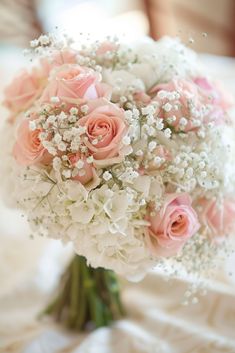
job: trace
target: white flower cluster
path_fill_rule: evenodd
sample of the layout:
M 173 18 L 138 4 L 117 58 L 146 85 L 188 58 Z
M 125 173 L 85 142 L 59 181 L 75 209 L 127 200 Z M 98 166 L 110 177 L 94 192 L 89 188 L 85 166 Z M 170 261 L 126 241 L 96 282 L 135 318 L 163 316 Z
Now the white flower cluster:
M 33 231 L 56 239 L 60 239 L 65 243 L 71 240 L 77 253 L 87 257 L 88 261 L 93 267 L 104 266 L 130 277 L 143 275 L 149 267 L 154 265 L 144 240 L 144 236 L 142 227 L 147 223 L 141 216 L 142 201 L 150 190 L 150 178 L 146 176 L 140 177 L 132 184 L 132 188 L 119 189 L 116 184 L 112 188 L 105 184 L 89 192 L 82 184 L 71 181 L 58 181 L 54 172 L 49 175 L 40 168 L 30 168 L 26 171 L 21 168 L 16 168 L 13 172 L 18 181 L 14 191 L 16 198 L 17 205 L 28 211 L 28 220 Z
M 195 53 L 191 50 L 182 45 L 178 39 L 173 39 L 168 37 L 164 37 L 157 42 L 154 41 L 149 38 L 144 38 L 134 43 L 129 47 L 122 45 L 119 51 L 116 55 L 116 62 L 115 69 L 111 68 L 104 68 L 103 73 L 105 80 L 114 87 L 114 94 L 123 95 L 137 91 L 137 92 L 143 89 L 148 90 L 156 84 L 169 81 L 177 76 L 183 78 L 196 74 L 200 69 Z
M 69 41 L 58 42 L 50 35 L 31 42 L 31 48 L 40 54 L 39 67 L 32 74 L 38 85 L 33 92 L 26 91 L 33 88 L 29 85 L 18 85 L 18 90 L 13 97 L 9 94 L 6 98 L 8 108 L 12 109 L 12 101 L 21 89 L 26 101 L 14 111 L 13 117 L 4 128 L 1 140 L 1 172 L 6 196 L 26 213 L 33 232 L 73 243 L 76 252 L 86 257 L 89 265 L 111 269 L 129 278 L 141 278 L 153 265 L 162 264 L 163 257 L 174 256 L 186 267 L 201 272 L 203 264 L 209 268 L 210 260 L 216 252 L 216 236 L 212 237 L 217 231 L 220 236 L 228 231 L 224 225 L 235 213 L 235 201 L 231 200 L 231 195 L 234 191 L 235 175 L 234 170 L 235 146 L 231 120 L 228 115 L 229 98 L 212 80 L 207 77 L 198 64 L 196 55 L 177 40 L 165 38 L 157 42 L 148 39 L 126 46 L 108 39 L 102 43 L 92 43 L 75 50 Z M 48 61 L 48 50 L 51 56 Z

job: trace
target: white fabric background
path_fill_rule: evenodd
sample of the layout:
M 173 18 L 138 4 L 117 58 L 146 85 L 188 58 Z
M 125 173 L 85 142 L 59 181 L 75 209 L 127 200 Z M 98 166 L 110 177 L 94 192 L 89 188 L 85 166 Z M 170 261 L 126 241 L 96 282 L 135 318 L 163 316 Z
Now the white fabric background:
M 224 352 L 235 353 L 235 256 L 228 259 L 219 273 L 217 279 L 210 283 L 207 294 L 199 293 L 199 303 L 186 306 L 181 304 L 185 292 L 189 284 L 185 281 L 177 279 L 166 282 L 159 273 L 153 272 L 148 275 L 145 280 L 137 284 L 123 282 L 123 300 L 128 313 L 128 318 L 118 322 L 110 328 L 102 328 L 88 335 L 71 333 L 67 332 L 53 322 L 44 320 L 38 320 L 37 315 L 47 302 L 62 270 L 69 258 L 71 251 L 70 247 L 63 248 L 59 242 L 46 239 L 37 238 L 33 240 L 28 237 L 28 229 L 19 212 L 8 209 L 1 204 L 0 209 L 0 353 L 166 353 L 220 353 Z M 235 95 L 235 60 L 231 59 L 208 56 L 201 56 L 210 71 L 216 73 Z M 12 75 L 17 68 L 23 64 L 18 52 L 11 50 L 3 51 L 0 59 L 1 91 L 4 84 Z M 1 107 L 1 122 L 6 115 L 6 111 Z M 228 275 L 229 271 L 233 271 L 232 276 Z

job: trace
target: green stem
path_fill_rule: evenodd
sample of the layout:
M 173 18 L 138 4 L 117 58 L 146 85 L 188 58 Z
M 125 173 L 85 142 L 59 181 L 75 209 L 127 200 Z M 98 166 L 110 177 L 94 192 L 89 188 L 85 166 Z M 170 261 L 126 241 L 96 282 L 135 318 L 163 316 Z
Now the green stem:
M 68 328 L 80 331 L 90 328 L 95 328 L 108 325 L 124 315 L 124 311 L 120 299 L 120 290 L 117 278 L 114 272 L 100 268 L 94 269 L 88 266 L 84 257 L 76 255 L 69 266 L 62 278 L 58 297 L 50 304 L 43 313 L 52 315 L 59 321 L 65 323 Z
M 79 303 L 79 297 L 80 293 L 79 289 L 80 273 L 79 263 L 77 258 L 76 256 L 74 260 L 71 264 L 72 279 L 71 282 L 71 291 L 70 295 L 71 295 L 70 301 L 71 299 L 71 304 L 69 308 L 69 317 L 68 324 L 69 328 L 74 326 L 76 322 L 78 309 Z

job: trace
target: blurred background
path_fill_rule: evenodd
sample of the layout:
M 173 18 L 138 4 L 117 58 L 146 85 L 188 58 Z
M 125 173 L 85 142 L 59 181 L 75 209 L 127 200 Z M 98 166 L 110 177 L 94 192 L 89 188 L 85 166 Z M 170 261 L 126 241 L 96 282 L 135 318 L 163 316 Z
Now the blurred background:
M 156 40 L 164 35 L 179 36 L 186 45 L 201 53 L 213 54 L 217 56 L 230 57 L 235 57 L 235 29 L 234 25 L 235 15 L 235 0 L 112 0 L 0 0 L 0 72 L 1 80 L 0 87 L 14 75 L 15 71 L 25 63 L 22 53 L 22 48 L 28 47 L 29 41 L 37 37 L 42 33 L 54 31 L 66 31 L 70 36 L 75 37 L 80 33 L 85 33 L 89 32 L 91 37 L 102 38 L 108 35 L 118 35 L 124 41 L 135 39 L 142 35 L 149 35 Z M 5 69 L 10 67 L 10 71 Z
M 235 0 L 123 0 L 7 0 L 0 0 L 0 43 L 6 45 L 27 46 L 29 40 L 36 37 L 42 32 L 53 30 L 57 26 L 66 30 L 70 35 L 75 35 L 79 32 L 87 31 L 97 37 L 106 34 L 125 34 L 129 39 L 144 34 L 148 34 L 155 39 L 167 34 L 179 36 L 186 42 L 193 44 L 193 48 L 200 52 L 207 52 L 219 55 L 235 56 Z

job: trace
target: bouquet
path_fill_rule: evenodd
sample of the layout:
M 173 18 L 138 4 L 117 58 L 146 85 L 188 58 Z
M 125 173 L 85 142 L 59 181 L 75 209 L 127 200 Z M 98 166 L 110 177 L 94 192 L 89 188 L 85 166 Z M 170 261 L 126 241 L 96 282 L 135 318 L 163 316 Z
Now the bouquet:
M 56 299 L 47 309 L 47 313 L 53 313 L 72 328 L 84 329 L 92 325 L 96 327 L 106 325 L 123 314 L 116 273 L 133 280 L 141 279 L 148 270 L 156 266 L 165 269 L 170 266 L 175 273 L 180 269 L 200 276 L 214 267 L 218 251 L 226 248 L 226 239 L 234 231 L 235 208 L 234 141 L 232 112 L 233 100 L 217 81 L 210 78 L 198 61 L 196 54 L 176 39 L 164 38 L 156 42 L 147 38 L 128 45 L 120 43 L 116 38 L 108 38 L 102 42 L 75 43 L 66 36 L 59 39 L 49 33 L 33 41 L 28 54 L 34 58 L 34 65 L 21 72 L 5 90 L 4 103 L 11 113 L 2 131 L 1 145 L 2 157 L 2 182 L 7 201 L 23 210 L 34 233 L 72 243 L 76 254 L 62 280 L 63 284 Z

